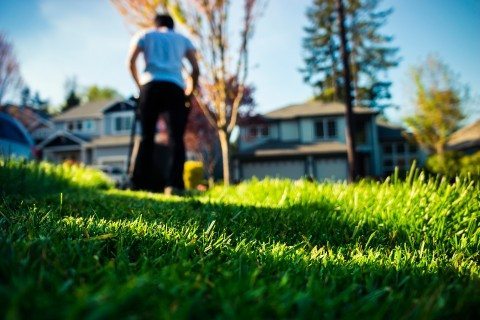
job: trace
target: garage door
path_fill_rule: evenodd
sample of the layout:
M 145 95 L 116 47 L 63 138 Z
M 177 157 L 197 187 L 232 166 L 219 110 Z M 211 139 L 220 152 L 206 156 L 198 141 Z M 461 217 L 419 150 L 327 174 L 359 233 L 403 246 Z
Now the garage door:
M 248 179 L 254 177 L 254 176 L 260 179 L 267 177 L 274 177 L 295 179 L 299 179 L 305 175 L 305 166 L 304 161 L 300 160 L 294 160 L 290 161 L 271 161 L 263 162 L 243 163 L 243 178 Z
M 315 161 L 317 179 L 320 181 L 325 180 L 331 180 L 335 181 L 342 180 L 347 180 L 347 163 L 346 159 L 338 158 L 334 158 L 332 159 L 320 159 Z

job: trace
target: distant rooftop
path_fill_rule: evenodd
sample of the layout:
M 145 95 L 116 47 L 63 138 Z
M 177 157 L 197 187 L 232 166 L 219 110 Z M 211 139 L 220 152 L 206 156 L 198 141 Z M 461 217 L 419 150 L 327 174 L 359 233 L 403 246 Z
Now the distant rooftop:
M 453 149 L 457 149 L 466 148 L 477 145 L 480 145 L 480 119 L 475 122 L 456 131 L 451 137 L 448 143 L 448 146 Z
M 345 105 L 341 103 L 326 103 L 319 101 L 310 101 L 300 104 L 295 104 L 291 105 L 278 109 L 272 111 L 265 114 L 264 117 L 268 119 L 288 119 L 301 117 L 324 116 L 342 115 L 345 114 Z M 355 107 L 353 111 L 357 114 L 376 114 L 379 112 L 371 108 L 359 107 Z
M 112 100 L 101 100 L 79 105 L 70 109 L 66 111 L 54 118 L 54 121 L 61 121 L 78 119 L 93 118 L 100 119 L 102 116 L 102 111 L 106 108 L 110 106 L 119 101 L 117 98 Z

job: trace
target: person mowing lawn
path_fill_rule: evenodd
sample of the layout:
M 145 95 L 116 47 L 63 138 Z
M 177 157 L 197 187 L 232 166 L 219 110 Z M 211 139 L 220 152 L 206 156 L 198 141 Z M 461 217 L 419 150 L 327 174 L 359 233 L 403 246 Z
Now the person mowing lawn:
M 185 159 L 185 147 L 183 138 L 187 122 L 189 108 L 186 106 L 186 102 L 194 92 L 198 86 L 199 69 L 194 46 L 188 38 L 174 30 L 174 21 L 170 15 L 159 14 L 154 19 L 155 27 L 140 32 L 133 37 L 128 58 L 130 71 L 133 78 L 140 91 L 139 102 L 140 121 L 142 128 L 142 136 L 139 151 L 136 157 L 135 165 L 132 176 L 132 188 L 139 190 L 159 191 L 158 182 L 153 174 L 155 166 L 154 155 L 156 124 L 160 113 L 167 113 L 169 120 L 168 132 L 169 136 L 169 143 L 172 151 L 171 166 L 166 178 L 164 194 L 180 194 L 185 190 L 183 174 Z M 185 57 L 191 65 L 191 73 L 192 85 L 187 90 L 182 74 L 182 62 Z M 142 52 L 145 62 L 145 70 L 139 75 L 135 62 Z

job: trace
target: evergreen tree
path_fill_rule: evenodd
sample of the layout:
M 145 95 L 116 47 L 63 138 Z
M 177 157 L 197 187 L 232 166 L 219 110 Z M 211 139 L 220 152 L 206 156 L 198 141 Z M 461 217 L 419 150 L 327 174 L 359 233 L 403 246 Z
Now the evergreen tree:
M 37 90 L 31 100 L 31 104 L 33 108 L 44 111 L 48 111 L 47 110 L 49 104 L 49 101 L 50 100 L 41 98 L 40 94 Z
M 25 86 L 21 91 L 21 106 L 24 107 L 28 106 L 30 104 L 31 100 L 31 95 L 30 88 L 27 86 Z
M 349 0 L 345 2 L 347 39 L 349 43 L 350 55 L 350 63 L 352 70 L 352 81 L 355 100 L 355 105 L 382 109 L 388 106 L 390 82 L 384 79 L 384 72 L 398 64 L 397 49 L 389 46 L 393 38 L 383 35 L 380 30 L 393 10 L 378 10 L 379 0 Z M 316 94 L 318 99 L 328 102 L 333 101 L 344 101 L 344 83 L 342 65 L 340 59 L 339 33 L 334 0 L 315 0 L 312 7 L 308 8 L 307 15 L 310 24 L 305 28 L 306 36 L 303 41 L 305 67 L 301 70 L 305 81 L 318 90 Z
M 62 104 L 61 112 L 67 111 L 68 110 L 80 104 L 80 98 L 77 93 L 77 82 L 75 77 L 70 77 L 72 78 L 67 79 L 65 83 L 65 87 L 67 94 L 66 99 L 63 105 Z

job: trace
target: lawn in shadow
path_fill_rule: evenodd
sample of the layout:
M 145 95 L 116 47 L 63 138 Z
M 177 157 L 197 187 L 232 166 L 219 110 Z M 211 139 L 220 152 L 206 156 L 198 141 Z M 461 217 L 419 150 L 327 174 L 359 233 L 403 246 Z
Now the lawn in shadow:
M 11 224 L 1 223 L 9 238 L 2 243 L 1 282 L 2 310 L 12 310 L 24 318 L 38 313 L 44 317 L 159 317 L 202 318 L 215 316 L 233 318 L 339 318 L 367 317 L 372 318 L 474 318 L 478 312 L 480 283 L 446 264 L 424 267 L 419 259 L 408 259 L 408 249 L 397 248 L 391 251 L 402 256 L 398 259 L 390 257 L 381 244 L 365 250 L 349 241 L 340 241 L 336 244 L 318 243 L 314 251 L 304 237 L 315 239 L 315 226 L 309 226 L 310 220 L 303 221 L 303 237 L 285 227 L 286 220 L 272 209 L 201 204 L 194 200 L 147 200 L 145 215 L 140 218 L 136 211 L 119 216 L 110 212 L 108 207 L 85 206 L 88 202 L 86 197 L 81 204 L 65 201 L 62 209 L 44 208 L 31 213 L 31 204 L 26 203 L 16 206 L 20 212 L 30 212 L 30 216 L 7 216 Z M 244 212 L 256 223 L 273 223 L 265 231 L 269 236 L 261 236 L 255 223 L 235 223 L 238 212 Z M 123 196 L 113 196 L 118 209 L 129 203 L 134 209 L 138 200 Z M 219 219 L 217 215 L 225 215 L 231 211 L 229 219 Z M 338 229 L 347 227 L 325 220 Z M 296 237 L 299 242 L 282 242 Z M 196 207 L 196 215 L 191 212 Z

